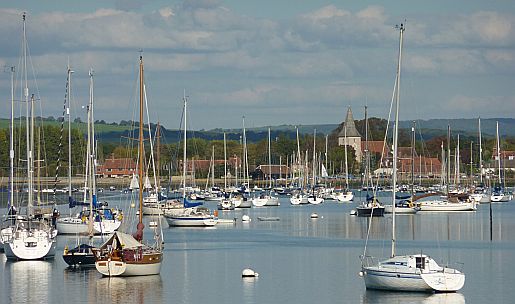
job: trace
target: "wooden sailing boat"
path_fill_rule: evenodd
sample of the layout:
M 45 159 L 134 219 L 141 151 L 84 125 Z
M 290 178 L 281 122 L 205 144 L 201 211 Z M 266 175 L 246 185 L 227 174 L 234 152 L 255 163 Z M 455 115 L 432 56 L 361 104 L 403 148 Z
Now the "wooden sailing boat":
M 142 208 L 143 204 L 144 152 L 143 139 L 143 99 L 144 89 L 143 60 L 141 55 L 140 57 L 139 73 L 140 79 L 140 95 L 139 130 L 139 166 L 138 170 L 139 184 L 139 211 L 137 229 L 136 233 L 132 235 L 120 232 L 116 232 L 98 249 L 94 250 L 96 261 L 95 265 L 97 270 L 102 274 L 106 276 L 129 276 L 152 275 L 159 274 L 163 258 L 162 235 L 157 233 L 157 229 L 155 229 L 154 244 L 148 245 L 143 243 L 143 231 L 144 229 Z
M 400 256 L 396 256 L 396 232 L 395 228 L 396 208 L 393 208 L 392 223 L 392 233 L 391 258 L 375 263 L 373 258 L 366 256 L 366 246 L 364 255 L 362 257 L 362 269 L 359 274 L 364 278 L 365 284 L 367 289 L 378 289 L 390 291 L 429 292 L 455 292 L 463 287 L 465 279 L 465 275 L 461 272 L 455 269 L 440 266 L 430 257 L 422 253 Z M 397 189 L 398 132 L 399 116 L 399 106 L 400 70 L 404 27 L 401 23 L 400 28 L 399 60 L 397 67 L 396 90 L 396 103 L 394 135 L 393 154 L 393 171 L 392 175 L 393 183 L 393 191 L 392 202 L 395 202 L 395 196 Z

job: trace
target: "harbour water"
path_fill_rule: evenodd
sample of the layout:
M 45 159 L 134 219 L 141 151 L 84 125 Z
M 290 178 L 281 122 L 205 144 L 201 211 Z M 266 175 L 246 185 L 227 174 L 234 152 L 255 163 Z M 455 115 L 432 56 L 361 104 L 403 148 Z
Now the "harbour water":
M 513 303 L 515 299 L 513 279 L 515 251 L 515 202 L 492 204 L 492 223 L 490 227 L 489 204 L 479 205 L 477 212 L 435 213 L 396 216 L 398 254 L 423 253 L 430 255 L 443 265 L 458 267 L 466 273 L 465 285 L 461 292 L 449 294 L 392 293 L 366 290 L 362 279 L 358 275 L 370 218 L 351 217 L 350 212 L 358 203 L 337 203 L 329 200 L 320 205 L 293 206 L 285 196 L 278 207 L 259 208 L 219 212 L 219 218 L 237 219 L 235 224 L 220 224 L 212 228 L 169 228 L 163 219 L 165 244 L 164 261 L 160 276 L 122 278 L 104 278 L 94 269 L 69 269 L 60 255 L 66 245 L 71 246 L 75 243 L 75 236 L 58 236 L 57 255 L 52 261 L 6 261 L 4 253 L 0 255 L 0 303 L 227 303 L 478 303 Z M 391 214 L 384 217 L 372 219 L 371 234 L 367 254 L 385 258 L 390 254 Z M 117 195 L 103 198 L 113 206 L 118 205 L 129 210 L 126 196 Z M 241 278 L 241 271 L 249 266 L 260 274 L 258 278 Z M 280 217 L 280 221 L 264 222 L 257 220 L 258 216 Z M 248 214 L 253 220 L 249 223 L 241 223 L 242 214 Z M 314 211 L 320 216 L 317 220 L 309 217 Z M 208 208 L 215 209 L 216 203 L 205 203 Z M 151 231 L 147 228 L 146 237 L 151 238 Z M 64 204 L 60 211 L 68 213 Z

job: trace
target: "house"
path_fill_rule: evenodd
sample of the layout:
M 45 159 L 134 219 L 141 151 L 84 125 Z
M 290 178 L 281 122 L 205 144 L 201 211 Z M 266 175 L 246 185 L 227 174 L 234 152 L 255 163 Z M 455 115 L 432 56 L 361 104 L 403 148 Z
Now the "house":
M 97 166 L 97 175 L 101 177 L 112 177 L 114 178 L 129 177 L 136 173 L 136 163 L 133 159 L 129 158 L 115 158 L 113 157 L 105 160 L 104 164 Z
M 286 178 L 290 173 L 290 169 L 288 166 L 284 165 L 260 165 L 251 173 L 251 177 L 255 180 L 266 180 L 270 178 L 273 179 Z

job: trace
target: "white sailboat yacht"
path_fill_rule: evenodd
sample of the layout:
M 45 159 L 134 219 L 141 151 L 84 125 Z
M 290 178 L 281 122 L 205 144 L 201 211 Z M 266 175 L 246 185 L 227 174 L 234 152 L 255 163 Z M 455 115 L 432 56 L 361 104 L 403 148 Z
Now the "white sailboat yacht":
M 70 210 L 80 205 L 81 210 L 75 214 L 59 218 L 55 224 L 60 234 L 87 234 L 91 233 L 98 234 L 109 234 L 114 232 L 120 227 L 123 216 L 122 211 L 108 208 L 98 201 L 95 179 L 96 166 L 95 143 L 95 135 L 93 109 L 93 72 L 90 70 L 89 100 L 87 109 L 88 113 L 88 130 L 87 134 L 88 138 L 85 167 L 87 172 L 84 184 L 84 188 L 89 190 L 83 192 L 83 202 L 75 201 L 72 196 L 72 186 L 71 182 L 72 174 L 71 170 L 72 166 L 71 162 L 72 158 L 71 147 L 72 147 L 71 134 L 71 112 L 70 110 L 71 80 L 72 71 L 68 65 L 67 72 L 67 86 L 68 90 L 66 95 L 68 122 L 68 196 Z M 90 202 L 88 202 L 88 193 L 90 197 Z
M 215 226 L 218 222 L 218 217 L 210 214 L 208 209 L 200 207 L 201 203 L 192 203 L 187 200 L 186 190 L 187 150 L 186 152 L 187 144 L 187 98 L 185 93 L 183 97 L 184 107 L 184 125 L 183 158 L 183 172 L 182 181 L 183 185 L 182 190 L 183 209 L 179 212 L 171 214 L 165 212 L 164 216 L 169 226 L 173 227 L 180 226 Z
M 345 176 L 346 188 L 341 192 L 336 195 L 336 198 L 338 202 L 349 202 L 353 201 L 354 197 L 354 194 L 350 190 L 349 186 L 348 165 L 348 161 L 347 157 L 348 153 L 347 146 L 347 120 L 344 125 L 344 143 L 345 143 L 344 147 L 345 169 Z M 349 110 L 350 112 L 350 108 L 349 106 Z
M 439 266 L 432 258 L 427 255 L 420 253 L 409 255 L 396 255 L 395 248 L 396 237 L 395 226 L 395 208 L 393 208 L 392 225 L 392 241 L 391 258 L 375 263 L 368 257 L 362 255 L 362 269 L 359 274 L 364 278 L 365 284 L 367 289 L 378 289 L 392 291 L 427 292 L 455 292 L 463 287 L 465 280 L 465 275 L 461 272 L 451 268 Z M 395 201 L 395 195 L 397 183 L 397 163 L 399 107 L 400 70 L 404 27 L 402 23 L 399 28 L 400 32 L 399 57 L 397 68 L 396 91 L 396 112 L 395 116 L 393 164 L 393 194 L 392 201 Z
M 29 101 L 29 91 L 27 79 L 27 55 L 28 49 L 26 33 L 26 15 L 24 12 L 23 17 L 23 39 L 22 43 L 23 55 L 23 91 L 26 108 L 26 140 L 27 186 L 28 190 L 27 195 L 27 200 L 26 217 L 18 217 L 12 229 L 12 235 L 3 238 L 4 248 L 5 254 L 8 259 L 29 260 L 54 258 L 56 245 L 55 238 L 57 234 L 57 230 L 45 219 L 35 217 L 34 212 L 34 153 L 34 115 L 35 97 L 33 93 Z
M 496 121 L 496 146 L 498 169 L 498 185 L 494 188 L 490 197 L 491 202 L 507 202 L 512 199 L 512 195 L 509 193 L 505 193 L 504 187 L 503 170 L 501 164 L 501 155 L 500 146 L 499 129 L 499 125 Z
M 271 206 L 279 206 L 279 198 L 271 195 L 272 183 L 272 177 L 271 154 L 271 141 L 270 128 L 268 128 L 268 163 L 269 175 L 268 173 L 269 181 L 269 186 L 270 190 L 266 193 L 262 193 L 258 196 L 253 198 L 252 201 L 252 205 L 256 207 Z

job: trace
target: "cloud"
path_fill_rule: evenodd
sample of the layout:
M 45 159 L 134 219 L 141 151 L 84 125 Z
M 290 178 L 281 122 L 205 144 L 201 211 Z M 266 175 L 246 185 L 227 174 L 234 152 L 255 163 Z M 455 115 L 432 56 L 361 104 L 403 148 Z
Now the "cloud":
M 341 120 L 342 113 L 331 113 L 341 105 L 369 103 L 371 110 L 378 112 L 388 107 L 395 71 L 397 56 L 398 32 L 392 27 L 399 22 L 396 12 L 385 6 L 364 6 L 356 11 L 341 5 L 327 5 L 288 19 L 275 20 L 244 15 L 223 6 L 221 1 L 199 0 L 164 5 L 151 11 L 139 9 L 147 2 L 132 0 L 115 2 L 115 8 L 102 8 L 87 12 L 43 12 L 28 16 L 27 24 L 30 50 L 36 71 L 44 84 L 49 100 L 62 100 L 65 68 L 68 58 L 76 72 L 77 95 L 85 92 L 88 68 L 93 67 L 97 73 L 98 94 L 106 108 L 99 115 L 109 115 L 120 101 L 120 96 L 130 95 L 137 68 L 138 50 L 143 49 L 147 79 L 157 108 L 171 109 L 170 101 L 186 87 L 199 104 L 216 113 L 219 105 L 242 113 L 252 108 L 261 121 L 301 119 L 303 114 L 313 120 Z M 406 81 L 429 86 L 440 79 L 457 79 L 464 83 L 473 83 L 470 78 L 479 77 L 492 83 L 509 82 L 515 74 L 515 34 L 513 28 L 514 12 L 486 11 L 468 13 L 415 15 L 407 21 L 404 44 L 403 71 Z M 0 9 L 0 63 L 10 65 L 18 62 L 21 30 L 21 10 Z M 474 95 L 470 89 L 450 85 L 442 90 L 441 95 L 456 96 L 452 104 L 482 102 L 462 97 Z M 224 117 L 218 118 L 210 112 L 201 122 L 224 127 Z M 413 99 L 425 106 L 434 92 L 412 93 Z M 485 96 L 484 101 L 496 103 L 515 94 L 507 87 L 502 98 Z M 8 82 L 0 81 L 1 91 L 8 92 Z M 294 118 L 286 114 L 293 109 L 298 114 Z M 278 109 L 270 114 L 265 109 Z

